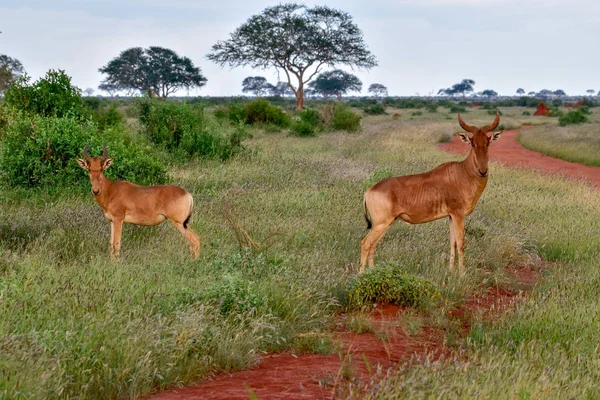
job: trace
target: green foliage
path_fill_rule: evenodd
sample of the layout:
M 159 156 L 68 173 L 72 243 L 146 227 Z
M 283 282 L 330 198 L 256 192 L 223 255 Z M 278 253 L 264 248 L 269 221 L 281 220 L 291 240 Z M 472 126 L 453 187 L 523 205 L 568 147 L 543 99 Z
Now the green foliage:
M 489 109 L 488 111 L 487 109 L 487 114 L 490 115 L 495 116 L 497 113 L 502 116 L 503 114 L 500 110 L 496 109 Z
M 95 113 L 95 119 L 98 125 L 99 130 L 103 131 L 108 128 L 117 127 L 122 127 L 125 122 L 125 119 L 122 113 L 120 112 L 116 103 L 111 103 L 109 106 L 97 109 Z
M 385 107 L 379 104 L 375 104 L 364 108 L 364 112 L 367 114 L 372 115 L 381 115 L 386 114 Z
M 414 113 L 413 111 L 411 115 L 414 116 L 419 116 L 423 115 L 422 111 L 415 111 Z
M 71 78 L 63 71 L 50 70 L 44 77 L 29 85 L 30 78 L 24 75 L 11 84 L 5 93 L 5 103 L 19 111 L 35 114 L 48 117 L 62 117 L 67 115 L 82 116 L 85 110 L 82 102 L 80 90 L 71 84 Z
M 292 124 L 291 131 L 297 136 L 304 137 L 311 136 L 315 136 L 317 130 L 322 129 L 323 125 L 322 118 L 318 111 L 310 109 L 305 109 L 298 113 L 299 119 Z
M 523 111 L 522 115 L 525 116 L 531 116 L 531 112 L 527 111 Z
M 246 104 L 244 111 L 244 121 L 248 124 L 260 123 L 267 124 L 271 124 L 283 128 L 289 127 L 291 121 L 288 115 L 279 107 L 273 105 L 265 99 L 258 99 Z
M 575 124 L 581 124 L 587 122 L 588 118 L 586 112 L 580 108 L 575 110 L 570 110 L 565 114 L 559 116 L 559 126 L 565 126 Z
M 205 85 L 207 80 L 202 74 L 200 68 L 195 66 L 189 58 L 180 56 L 172 50 L 156 46 L 152 46 L 146 49 L 138 47 L 125 50 L 98 71 L 109 76 L 101 84 L 101 88 L 110 88 L 114 90 L 135 90 L 147 93 L 151 96 L 155 94 L 164 98 L 180 89 L 185 88 L 201 87 Z
M 205 297 L 208 300 L 212 300 L 216 301 L 221 314 L 226 315 L 234 312 L 239 313 L 243 312 L 254 311 L 267 302 L 267 299 L 262 296 L 262 292 L 250 281 L 241 277 L 240 275 L 229 274 L 225 274 L 218 282 L 209 289 Z
M 163 147 L 170 152 L 186 157 L 196 156 L 208 158 L 219 158 L 223 160 L 230 158 L 244 149 L 242 142 L 245 137 L 245 131 L 239 129 L 227 136 L 213 126 L 208 119 L 203 104 L 189 104 L 185 102 L 177 102 L 161 101 L 156 99 L 142 98 L 136 104 L 142 133 L 154 143 Z
M 143 185 L 161 183 L 167 181 L 166 170 L 149 148 L 117 128 L 108 129 L 100 136 L 96 125 L 92 122 L 82 123 L 73 117 L 51 118 L 36 116 L 18 115 L 11 120 L 1 147 L 0 167 L 3 179 L 9 186 L 42 187 L 61 185 L 69 187 L 89 179 L 77 163 L 76 158 L 81 157 L 83 146 L 90 144 L 90 154 L 100 154 L 101 144 L 106 143 L 110 156 L 115 159 L 113 166 L 107 170 L 107 176 L 112 179 L 124 179 Z
M 433 113 L 437 112 L 438 106 L 438 104 L 432 103 L 426 105 L 426 110 L 427 108 L 428 112 Z
M 463 113 L 467 112 L 466 108 L 458 105 L 452 105 L 450 108 L 450 112 L 453 113 Z
M 416 306 L 423 305 L 436 299 L 441 295 L 432 283 L 417 276 L 403 272 L 399 266 L 387 265 L 370 268 L 363 274 L 357 276 L 351 281 L 348 292 L 349 300 L 349 304 L 351 308 L 359 308 L 377 303 L 383 304 L 390 303 L 405 306 Z
M 332 130 L 342 130 L 350 132 L 356 132 L 360 128 L 360 124 L 362 117 L 354 112 L 348 107 L 342 104 L 338 104 L 333 107 L 333 111 L 331 127 Z
M 315 79 L 307 85 L 315 91 L 315 92 L 327 97 L 334 95 L 341 99 L 342 95 L 346 94 L 346 93 L 355 91 L 360 92 L 362 88 L 362 83 L 358 77 L 342 70 L 335 70 L 324 72 L 318 75 Z

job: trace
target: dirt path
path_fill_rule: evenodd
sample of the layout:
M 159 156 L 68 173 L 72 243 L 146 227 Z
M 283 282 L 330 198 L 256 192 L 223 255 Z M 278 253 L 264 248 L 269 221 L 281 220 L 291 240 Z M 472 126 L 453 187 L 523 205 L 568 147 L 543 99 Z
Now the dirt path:
M 562 160 L 544 155 L 527 149 L 521 146 L 516 139 L 518 130 L 505 130 L 501 138 L 490 146 L 489 154 L 492 161 L 497 161 L 509 166 L 521 166 L 537 170 L 544 173 L 551 174 L 558 174 L 576 180 L 583 180 L 599 188 L 600 188 L 600 167 L 587 166 Z M 451 142 L 441 144 L 439 148 L 458 154 L 467 154 L 470 148 L 459 140 L 458 136 L 454 136 Z M 527 129 L 526 126 L 521 129 Z
M 343 352 L 331 355 L 294 355 L 289 353 L 269 354 L 263 356 L 256 367 L 251 370 L 217 375 L 194 386 L 179 388 L 153 395 L 149 399 L 160 400 L 205 399 L 250 399 L 253 392 L 259 399 L 331 399 L 336 397 L 345 386 L 352 385 L 354 391 L 369 388 L 379 367 L 383 371 L 415 356 L 431 355 L 435 358 L 452 353 L 452 349 L 444 344 L 444 329 L 427 327 L 427 321 L 421 332 L 415 335 L 409 335 L 397 324 L 403 310 L 396 306 L 387 305 L 376 309 L 371 314 L 373 333 L 355 334 L 347 331 L 341 316 L 335 336 L 343 345 Z M 523 291 L 513 292 L 500 288 L 488 288 L 471 297 L 460 307 L 448 312 L 448 317 L 460 325 L 459 337 L 469 333 L 471 321 L 471 316 L 481 311 L 486 318 L 497 317 L 523 295 Z M 524 268 L 511 271 L 523 289 L 532 288 L 539 272 Z

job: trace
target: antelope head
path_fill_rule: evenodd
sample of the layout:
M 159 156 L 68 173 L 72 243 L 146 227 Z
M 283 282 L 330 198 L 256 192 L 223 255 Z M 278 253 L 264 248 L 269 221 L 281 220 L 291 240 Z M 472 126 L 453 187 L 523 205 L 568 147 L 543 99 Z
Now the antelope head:
M 464 143 L 470 144 L 472 153 L 474 153 L 474 161 L 478 176 L 484 178 L 488 176 L 488 152 L 491 142 L 497 140 L 501 135 L 503 131 L 495 132 L 492 131 L 497 128 L 500 120 L 500 116 L 497 112 L 494 122 L 490 125 L 479 128 L 472 126 L 466 124 L 458 113 L 459 125 L 467 132 L 459 132 L 457 134 Z
M 99 157 L 90 157 L 88 153 L 88 145 L 86 144 L 83 151 L 83 159 L 77 158 L 78 164 L 89 173 L 91 185 L 92 185 L 92 193 L 96 196 L 100 195 L 104 182 L 106 178 L 103 172 L 112 165 L 113 159 L 108 157 L 108 152 L 106 147 L 103 143 L 103 155 Z

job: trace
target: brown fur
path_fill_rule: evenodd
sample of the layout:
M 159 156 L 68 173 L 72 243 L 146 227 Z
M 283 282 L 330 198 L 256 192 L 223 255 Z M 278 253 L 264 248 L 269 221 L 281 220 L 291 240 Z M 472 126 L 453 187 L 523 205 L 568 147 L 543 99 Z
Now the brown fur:
M 364 196 L 365 215 L 370 214 L 370 230 L 361 243 L 361 264 L 360 273 L 364 272 L 367 261 L 371 268 L 374 264 L 374 255 L 376 246 L 392 224 L 398 219 L 410 224 L 424 223 L 449 216 L 450 224 L 450 270 L 454 269 L 455 252 L 458 248 L 460 273 L 464 274 L 464 220 L 474 209 L 487 184 L 488 172 L 488 146 L 501 135 L 501 132 L 491 132 L 500 123 L 498 114 L 493 124 L 482 128 L 473 127 L 466 124 L 458 114 L 460 126 L 469 133 L 457 133 L 464 142 L 470 144 L 472 148 L 466 159 L 461 162 L 450 162 L 442 164 L 431 171 L 420 174 L 389 178 L 379 182 L 367 190 Z
M 193 210 L 193 199 L 190 193 L 180 187 L 174 185 L 152 186 L 139 186 L 126 181 L 113 182 L 106 177 L 103 172 L 112 164 L 113 159 L 109 158 L 106 148 L 103 157 L 88 157 L 86 145 L 83 159 L 77 159 L 80 166 L 89 172 L 92 189 L 96 201 L 103 211 L 105 216 L 111 223 L 111 255 L 115 258 L 119 256 L 122 227 L 123 222 L 146 226 L 157 225 L 168 219 L 174 224 L 190 245 L 190 251 L 193 258 L 199 257 L 200 238 L 188 225 Z

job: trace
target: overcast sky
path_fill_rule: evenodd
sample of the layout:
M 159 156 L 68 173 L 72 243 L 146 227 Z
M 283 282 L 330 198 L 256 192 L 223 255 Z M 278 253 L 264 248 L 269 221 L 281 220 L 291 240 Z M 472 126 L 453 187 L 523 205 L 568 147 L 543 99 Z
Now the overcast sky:
M 600 37 L 600 0 L 374 0 L 366 1 L 330 0 L 326 2 L 306 2 L 307 5 L 326 5 L 350 13 L 363 32 L 367 44 L 380 65 L 368 71 L 353 71 L 363 81 L 363 95 L 371 83 L 382 83 L 388 87 L 390 95 L 427 95 L 467 78 L 475 80 L 475 90 L 493 89 L 502 94 L 513 95 L 519 86 L 528 91 L 564 89 L 570 95 L 584 94 L 587 89 L 600 90 L 600 52 L 598 48 Z M 224 96 L 241 94 L 241 82 L 247 76 L 262 75 L 275 84 L 277 77 L 275 70 L 253 70 L 249 68 L 222 68 L 205 58 L 216 41 L 228 39 L 231 32 L 251 16 L 278 2 L 261 0 L 206 1 L 200 0 L 0 0 L 0 53 L 19 59 L 31 77 L 37 79 L 49 69 L 64 69 L 73 79 L 73 83 L 83 89 L 90 87 L 96 89 L 103 77 L 97 70 L 128 47 L 164 46 L 192 59 L 208 79 L 206 86 L 189 94 Z

